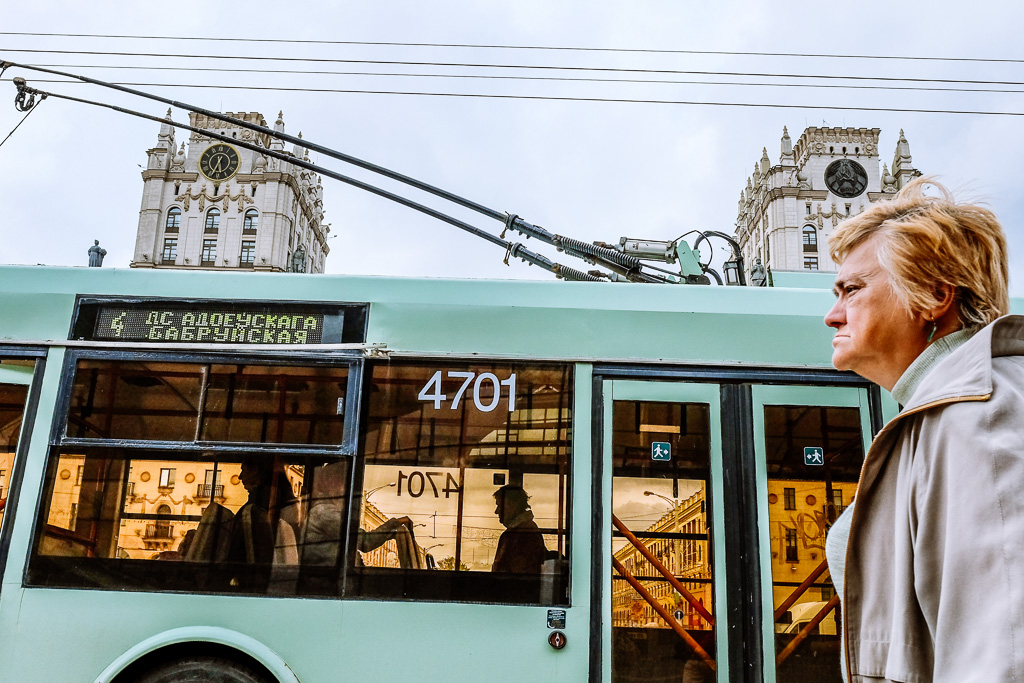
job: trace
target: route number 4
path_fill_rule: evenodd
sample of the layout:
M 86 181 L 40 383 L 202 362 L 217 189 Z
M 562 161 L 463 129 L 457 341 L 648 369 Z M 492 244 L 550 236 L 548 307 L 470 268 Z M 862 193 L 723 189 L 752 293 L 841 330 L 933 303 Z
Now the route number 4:
M 516 374 L 512 373 L 507 379 L 499 380 L 495 374 L 489 372 L 479 373 L 460 371 L 439 371 L 435 372 L 418 394 L 419 400 L 433 403 L 434 409 L 439 410 L 448 398 L 447 394 L 442 393 L 442 374 L 445 374 L 448 378 L 462 380 L 462 384 L 452 399 L 449 409 L 456 410 L 472 384 L 472 401 L 476 409 L 486 413 L 496 409 L 501 400 L 504 386 L 508 388 L 507 404 L 509 412 L 513 412 L 515 408 L 516 384 Z M 489 397 L 482 397 L 483 389 L 488 383 L 493 391 Z

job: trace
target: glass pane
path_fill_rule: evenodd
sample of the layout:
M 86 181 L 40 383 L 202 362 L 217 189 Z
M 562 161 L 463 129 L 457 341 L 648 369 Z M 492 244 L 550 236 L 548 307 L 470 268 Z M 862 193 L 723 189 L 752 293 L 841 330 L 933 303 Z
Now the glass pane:
M 29 571 L 29 582 L 37 585 L 266 594 L 330 595 L 339 593 L 349 469 L 347 460 L 336 461 L 313 456 L 176 454 L 172 460 L 159 453 L 122 449 L 85 449 L 56 453 L 48 470 L 44 513 Z
M 358 541 L 353 560 L 357 569 L 354 590 L 362 595 L 529 604 L 567 604 L 569 536 L 568 502 L 571 433 L 572 374 L 570 367 L 499 364 L 432 365 L 391 363 L 376 365 L 372 370 Z
M 849 407 L 787 406 L 764 406 L 772 582 L 778 681 L 800 683 L 841 682 L 837 607 L 830 603 L 835 593 L 828 572 L 820 573 L 825 562 L 824 547 L 827 530 L 854 497 L 863 456 L 862 422 L 859 409 Z M 813 579 L 802 593 L 799 587 L 809 578 Z M 809 624 L 820 615 L 824 616 L 813 628 Z
M 344 419 L 344 402 L 348 376 L 348 367 L 287 367 L 260 365 L 204 365 L 193 363 L 139 362 L 81 360 L 76 368 L 67 432 L 70 437 L 145 440 L 250 442 L 254 443 L 341 444 Z
M 613 476 L 612 505 L 614 517 L 635 539 L 631 539 L 617 526 L 613 535 L 612 616 L 612 681 L 713 681 L 715 658 L 713 568 L 709 501 L 711 440 L 708 404 L 616 401 L 613 407 Z
M 22 427 L 22 420 L 29 386 L 22 384 L 14 384 L 0 383 L 0 528 L 1 528 L 8 500 L 11 478 L 14 471 L 15 459 Z M 19 367 L 33 368 L 33 361 L 14 361 L 2 360 L 4 367 L 17 363 Z
M 344 418 L 344 401 L 348 375 L 347 367 L 320 367 L 288 368 L 254 365 L 215 365 L 210 367 L 201 439 L 209 441 L 243 441 L 267 443 L 341 444 Z

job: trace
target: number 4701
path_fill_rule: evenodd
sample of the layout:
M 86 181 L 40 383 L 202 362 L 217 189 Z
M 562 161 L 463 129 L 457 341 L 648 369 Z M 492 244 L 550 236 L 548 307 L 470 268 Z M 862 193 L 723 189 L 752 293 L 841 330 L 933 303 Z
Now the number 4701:
M 508 387 L 507 404 L 509 413 L 515 410 L 516 383 L 516 374 L 512 373 L 507 379 L 499 380 L 495 374 L 489 372 L 479 373 L 460 371 L 445 371 L 437 370 L 419 392 L 417 399 L 434 403 L 434 409 L 441 409 L 442 403 L 448 399 L 448 395 L 442 392 L 442 373 L 446 374 L 448 378 L 461 379 L 462 383 L 451 402 L 450 409 L 457 410 L 468 389 L 472 384 L 472 400 L 475 408 L 486 413 L 496 409 L 501 400 L 502 388 Z M 481 397 L 482 389 L 486 382 L 491 384 L 493 391 L 487 402 Z

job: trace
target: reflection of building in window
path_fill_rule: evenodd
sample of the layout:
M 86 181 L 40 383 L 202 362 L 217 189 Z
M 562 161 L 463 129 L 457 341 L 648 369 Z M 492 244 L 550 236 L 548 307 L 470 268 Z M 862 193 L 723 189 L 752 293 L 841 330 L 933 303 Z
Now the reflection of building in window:
M 159 487 L 162 488 L 172 488 L 175 483 L 175 468 L 161 468 L 160 472 Z
M 80 487 L 83 481 L 84 471 L 84 465 L 78 465 L 76 473 L 75 485 Z
M 656 522 L 639 534 L 638 538 L 681 582 L 699 602 L 711 611 L 713 600 L 712 572 L 707 551 L 708 533 L 704 483 L 700 481 L 700 489 L 690 497 L 680 501 Z M 678 610 L 684 613 L 683 624 L 686 629 L 711 630 L 710 626 L 690 603 L 684 600 L 632 544 L 627 542 L 613 556 L 640 581 L 649 592 L 671 612 Z M 670 628 L 654 610 L 626 580 L 614 580 L 612 594 L 612 613 L 613 627 L 638 627 L 655 624 L 660 628 Z M 681 535 L 682 538 L 644 538 L 643 534 Z
M 794 488 L 786 487 L 784 490 L 784 510 L 796 510 L 796 505 L 795 490 Z
M 795 563 L 799 561 L 797 545 L 797 529 L 785 529 L 785 554 L 786 562 Z

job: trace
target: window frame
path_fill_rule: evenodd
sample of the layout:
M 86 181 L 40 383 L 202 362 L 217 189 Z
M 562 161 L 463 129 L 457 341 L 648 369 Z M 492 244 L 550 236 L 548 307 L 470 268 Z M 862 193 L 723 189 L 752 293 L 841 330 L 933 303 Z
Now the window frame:
M 216 265 L 217 251 L 217 244 L 218 240 L 215 238 L 203 238 L 200 256 L 200 265 L 207 266 L 211 266 Z
M 219 233 L 219 227 L 221 212 L 217 207 L 211 207 L 206 213 L 204 220 L 204 234 L 214 234 Z
M 253 207 L 245 211 L 243 218 L 243 235 L 255 235 L 257 234 L 260 217 L 259 211 Z
M 177 263 L 177 255 L 178 237 L 165 237 L 161 254 L 161 263 Z
M 141 460 L 163 458 L 172 461 L 196 462 L 203 452 L 231 461 L 249 456 L 278 457 L 292 459 L 311 458 L 345 463 L 347 484 L 351 492 L 359 435 L 364 357 L 360 350 L 337 350 L 328 355 L 324 352 L 268 352 L 258 353 L 220 352 L 144 351 L 68 348 L 61 368 L 61 379 L 55 403 L 55 414 L 48 439 L 45 477 L 33 511 L 33 526 L 24 579 L 27 585 L 39 588 L 145 592 L 149 593 L 180 592 L 181 588 L 156 588 L 143 585 L 133 574 L 141 565 L 126 566 L 125 583 L 116 587 L 73 584 L 70 580 L 61 581 L 62 561 L 75 558 L 43 555 L 38 552 L 47 522 L 52 494 L 51 485 L 62 453 L 87 453 L 108 451 L 116 455 L 121 451 L 126 461 Z M 199 441 L 152 441 L 136 439 L 82 438 L 66 436 L 74 385 L 74 373 L 80 360 L 103 360 L 117 362 L 153 362 L 198 364 L 257 365 L 296 367 L 347 367 L 342 439 L 340 444 L 317 444 Z M 188 592 L 197 595 L 225 594 L 264 598 L 276 597 L 276 593 L 228 592 L 204 588 Z M 336 567 L 342 581 L 350 568 L 346 560 L 349 541 L 347 527 L 340 538 L 346 554 Z M 302 592 L 280 597 L 340 599 L 342 595 L 317 595 Z M 99 563 L 126 562 L 119 558 L 94 558 Z M 348 494 L 345 514 L 352 514 L 353 496 Z M 173 522 L 183 517 L 171 514 L 166 521 Z
M 177 234 L 180 232 L 181 218 L 183 214 L 182 209 L 176 205 L 169 208 L 165 221 L 164 232 L 166 234 Z

